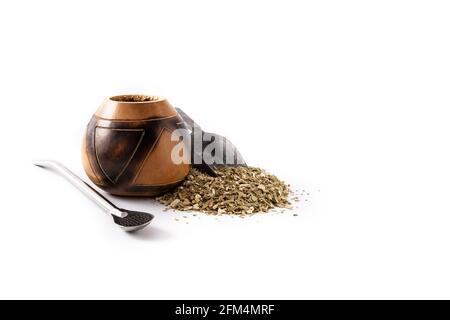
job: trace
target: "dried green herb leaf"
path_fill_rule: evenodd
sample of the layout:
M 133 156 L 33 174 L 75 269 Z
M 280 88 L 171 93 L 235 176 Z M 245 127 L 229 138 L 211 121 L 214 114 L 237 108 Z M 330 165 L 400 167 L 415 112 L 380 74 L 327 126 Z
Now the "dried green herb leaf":
M 192 169 L 185 181 L 173 191 L 155 199 L 161 203 L 172 208 L 183 211 L 192 210 L 213 214 L 249 215 L 258 212 L 266 212 L 274 207 L 287 208 L 291 207 L 288 199 L 290 192 L 289 186 L 275 176 L 268 173 L 261 169 L 252 167 L 224 167 L 217 170 L 217 177 L 212 177 L 195 169 Z

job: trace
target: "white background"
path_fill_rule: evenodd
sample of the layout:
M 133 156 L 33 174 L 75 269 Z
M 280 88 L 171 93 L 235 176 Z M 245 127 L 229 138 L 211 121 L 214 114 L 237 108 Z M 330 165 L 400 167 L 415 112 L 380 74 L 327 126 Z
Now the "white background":
M 15 1 L 0 1 L 1 170 L 0 298 L 371 298 L 450 298 L 450 153 L 449 149 L 450 129 L 450 4 L 446 1 L 49 1 Z M 183 108 L 206 129 L 224 134 L 238 146 L 248 163 L 268 169 L 297 188 L 309 192 L 308 201 L 302 200 L 293 213 L 259 215 L 247 219 L 166 213 L 150 199 L 113 201 L 128 208 L 149 211 L 157 215 L 151 227 L 136 236 L 123 233 L 93 204 L 58 175 L 32 166 L 32 159 L 44 158 L 59 159 L 81 175 L 80 145 L 83 129 L 102 100 L 108 96 L 126 93 L 145 93 L 165 96 L 172 104 Z

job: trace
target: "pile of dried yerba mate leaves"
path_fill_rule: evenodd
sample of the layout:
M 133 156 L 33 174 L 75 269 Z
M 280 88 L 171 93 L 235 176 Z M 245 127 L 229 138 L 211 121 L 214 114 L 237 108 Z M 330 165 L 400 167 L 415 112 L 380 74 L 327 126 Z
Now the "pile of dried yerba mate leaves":
M 156 198 L 157 201 L 173 209 L 184 211 L 199 211 L 211 214 L 250 215 L 259 212 L 266 212 L 271 209 L 276 208 L 292 208 L 289 199 L 290 189 L 288 185 L 275 176 L 268 173 L 261 169 L 253 167 L 224 167 L 216 170 L 218 177 L 212 177 L 193 168 L 184 182 L 173 191 Z

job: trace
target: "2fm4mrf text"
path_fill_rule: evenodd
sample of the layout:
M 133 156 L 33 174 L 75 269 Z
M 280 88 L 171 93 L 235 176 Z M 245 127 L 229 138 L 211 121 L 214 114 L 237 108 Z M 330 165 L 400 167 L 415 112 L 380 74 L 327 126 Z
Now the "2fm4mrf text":
M 220 305 L 216 308 L 211 306 L 189 306 L 184 304 L 175 308 L 175 315 L 192 315 L 201 316 L 204 318 L 211 314 L 226 315 L 271 315 L 275 310 L 275 305 L 264 305 L 266 304 L 258 305 Z

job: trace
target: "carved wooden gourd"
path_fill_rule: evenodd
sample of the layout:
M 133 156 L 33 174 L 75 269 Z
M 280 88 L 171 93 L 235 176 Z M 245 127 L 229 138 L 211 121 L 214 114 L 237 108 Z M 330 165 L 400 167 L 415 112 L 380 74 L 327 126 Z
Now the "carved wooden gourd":
M 171 133 L 180 126 L 182 120 L 173 107 L 164 98 L 149 96 L 126 95 L 112 97 L 105 100 L 93 116 L 87 127 L 83 140 L 82 155 L 84 168 L 89 178 L 100 188 L 111 194 L 125 196 L 154 196 L 159 195 L 170 190 L 182 182 L 188 174 L 190 167 L 187 163 L 176 164 L 172 161 L 171 156 L 172 148 L 179 142 L 171 140 Z

